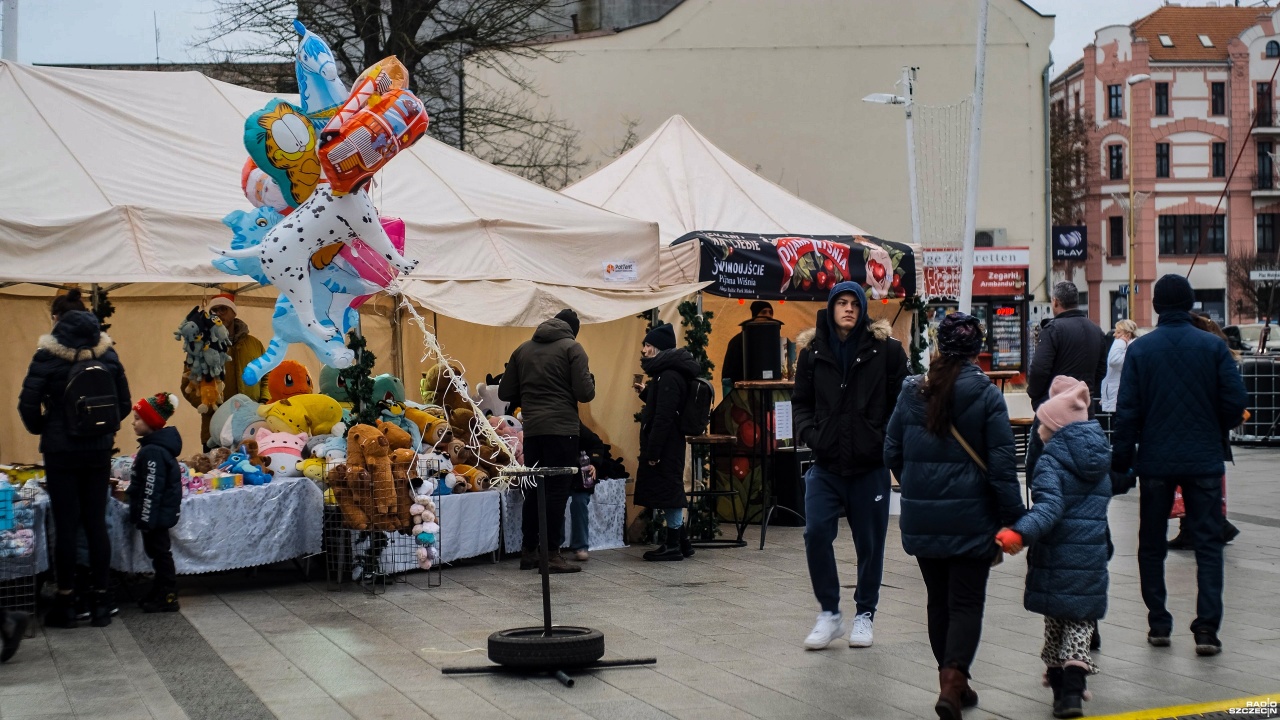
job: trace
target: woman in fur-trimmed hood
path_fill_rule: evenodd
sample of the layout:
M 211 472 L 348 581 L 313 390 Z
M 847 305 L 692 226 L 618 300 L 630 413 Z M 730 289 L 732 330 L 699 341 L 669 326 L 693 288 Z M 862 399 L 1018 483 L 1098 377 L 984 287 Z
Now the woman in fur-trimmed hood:
M 110 604 L 107 597 L 110 549 L 105 520 L 107 492 L 114 435 L 71 436 L 63 397 L 71 370 L 78 361 L 95 358 L 110 371 L 115 388 L 120 419 L 130 416 L 132 402 L 125 374 L 110 337 L 101 331 L 97 318 L 84 307 L 78 289 L 55 299 L 50 310 L 54 325 L 51 333 L 41 337 L 21 389 L 18 411 L 28 432 L 41 436 L 40 449 L 44 457 L 46 481 L 56 528 L 55 569 L 59 591 L 44 624 L 51 627 L 76 627 L 73 597 L 78 531 L 83 527 L 88 541 L 91 577 L 95 590 L 90 601 L 94 626 L 110 624 Z

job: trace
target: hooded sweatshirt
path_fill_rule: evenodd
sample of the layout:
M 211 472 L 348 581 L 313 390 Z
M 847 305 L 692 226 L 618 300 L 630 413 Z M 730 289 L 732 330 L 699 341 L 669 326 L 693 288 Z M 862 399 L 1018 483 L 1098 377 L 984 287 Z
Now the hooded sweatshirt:
M 540 324 L 532 339 L 520 345 L 513 353 L 505 369 L 499 385 L 499 398 L 522 410 L 525 436 L 576 436 L 580 426 L 577 404 L 591 402 L 595 396 L 595 384 L 585 351 L 577 341 L 569 325 L 563 320 L 553 318 Z
M 829 293 L 826 316 L 827 332 L 827 342 L 832 352 L 836 355 L 837 361 L 842 368 L 847 368 L 854 358 L 854 354 L 868 323 L 868 310 L 865 292 L 859 283 L 851 281 L 845 281 L 835 285 Z M 860 310 L 856 325 L 844 340 L 840 341 L 834 318 L 834 308 L 837 297 L 845 293 L 852 293 L 858 302 Z
M 173 426 L 167 426 L 139 438 L 139 449 L 133 464 L 131 483 L 127 492 L 130 499 L 130 514 L 132 522 L 142 530 L 172 528 L 178 521 L 182 496 L 182 476 L 177 456 L 181 454 L 182 444 L 181 436 Z

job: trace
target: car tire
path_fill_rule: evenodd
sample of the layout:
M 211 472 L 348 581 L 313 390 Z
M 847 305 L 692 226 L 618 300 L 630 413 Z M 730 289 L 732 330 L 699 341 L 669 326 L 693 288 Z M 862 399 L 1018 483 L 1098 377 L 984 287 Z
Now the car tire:
M 544 637 L 544 628 L 540 626 L 502 630 L 494 633 L 488 637 L 488 657 L 493 662 L 507 667 L 551 670 L 577 667 L 597 662 L 604 654 L 604 636 L 600 631 L 589 628 L 566 626 L 553 626 L 550 637 Z

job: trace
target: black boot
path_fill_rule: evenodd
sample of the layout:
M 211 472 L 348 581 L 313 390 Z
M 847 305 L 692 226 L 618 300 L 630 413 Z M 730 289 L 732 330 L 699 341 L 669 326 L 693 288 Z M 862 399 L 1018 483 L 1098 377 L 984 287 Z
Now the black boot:
M 1090 651 L 1095 652 L 1101 650 L 1101 644 L 1098 620 L 1094 620 L 1092 624 L 1093 626 L 1090 642 Z
M 1180 526 L 1179 531 L 1173 539 L 1168 542 L 1167 547 L 1171 550 L 1187 550 L 1193 547 L 1188 533 Z
M 1224 520 L 1223 543 L 1226 544 L 1231 544 L 1240 533 L 1240 529 L 1229 521 Z
M 695 553 L 694 547 L 692 547 L 688 524 L 681 525 L 679 542 L 680 546 L 680 551 L 684 558 L 692 557 Z
M 1075 718 L 1083 716 L 1083 697 L 1086 687 L 1087 669 L 1074 665 L 1070 665 L 1062 668 L 1062 690 L 1059 699 L 1055 702 L 1053 714 L 1055 718 Z
M 54 596 L 51 608 L 44 618 L 44 625 L 48 627 L 72 629 L 77 628 L 77 623 L 74 606 L 75 601 L 72 594 L 58 592 Z
M 105 627 L 111 625 L 111 618 L 114 605 L 110 598 L 108 591 L 94 591 L 91 596 L 91 617 L 90 624 L 94 627 Z
M 655 549 L 644 553 L 642 557 L 647 561 L 682 561 L 684 556 L 680 549 L 680 530 L 673 531 L 670 527 L 663 530 L 663 540 Z
M 1063 682 L 1063 667 L 1049 667 L 1046 671 L 1046 681 L 1048 685 L 1052 690 L 1055 710 L 1061 697 Z
M 139 603 L 140 608 L 146 613 L 175 612 L 180 610 L 176 589 L 170 588 L 157 588 L 150 596 Z

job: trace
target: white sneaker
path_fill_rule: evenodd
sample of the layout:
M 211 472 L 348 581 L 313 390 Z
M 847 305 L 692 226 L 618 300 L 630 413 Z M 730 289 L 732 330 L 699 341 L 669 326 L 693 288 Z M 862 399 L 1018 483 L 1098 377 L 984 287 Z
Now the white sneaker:
M 873 622 L 871 613 L 865 613 L 855 616 L 849 638 L 849 647 L 862 648 L 871 647 L 873 643 Z
M 824 612 L 820 613 L 813 629 L 804 642 L 805 648 L 811 650 L 823 649 L 842 634 L 842 621 L 843 617 L 841 613 Z

